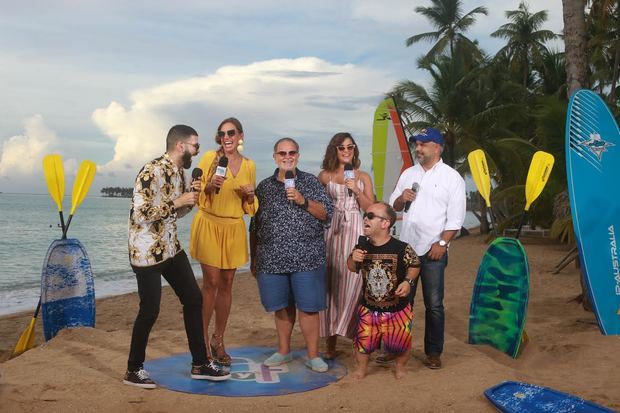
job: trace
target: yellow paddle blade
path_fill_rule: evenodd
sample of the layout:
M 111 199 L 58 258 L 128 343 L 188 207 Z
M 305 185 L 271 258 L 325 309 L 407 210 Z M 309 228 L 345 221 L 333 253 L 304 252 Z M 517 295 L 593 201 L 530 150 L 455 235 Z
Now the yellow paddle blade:
M 554 158 L 551 154 L 541 151 L 537 151 L 532 158 L 527 177 L 525 191 L 526 200 L 525 211 L 528 211 L 530 206 L 538 197 L 544 188 L 549 178 L 554 162 Z
M 72 205 L 70 213 L 72 216 L 75 210 L 82 202 L 88 192 L 96 172 L 96 166 L 94 162 L 86 160 L 84 160 L 80 165 L 73 188 L 72 197 Z
M 491 187 L 489 170 L 484 152 L 480 148 L 469 153 L 467 157 L 472 177 L 479 192 L 485 200 L 487 208 L 491 206 L 490 197 L 490 191 Z
M 56 203 L 59 211 L 62 211 L 62 202 L 64 195 L 65 184 L 63 164 L 61 156 L 56 154 L 46 155 L 43 160 L 43 167 L 45 178 L 48 188 L 48 190 L 52 198 Z
M 36 319 L 36 317 L 33 317 L 30 322 L 28 326 L 21 335 L 10 358 L 15 357 L 32 348 L 34 343 L 34 334 Z

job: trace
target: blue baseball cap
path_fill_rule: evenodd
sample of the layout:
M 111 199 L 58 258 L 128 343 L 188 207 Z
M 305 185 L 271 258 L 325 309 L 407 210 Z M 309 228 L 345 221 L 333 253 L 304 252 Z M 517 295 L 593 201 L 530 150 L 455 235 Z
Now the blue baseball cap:
M 426 128 L 421 131 L 418 135 L 414 135 L 409 138 L 409 141 L 412 143 L 419 141 L 424 143 L 429 142 L 433 142 L 440 145 L 444 146 L 444 139 L 442 133 L 438 129 L 432 128 Z

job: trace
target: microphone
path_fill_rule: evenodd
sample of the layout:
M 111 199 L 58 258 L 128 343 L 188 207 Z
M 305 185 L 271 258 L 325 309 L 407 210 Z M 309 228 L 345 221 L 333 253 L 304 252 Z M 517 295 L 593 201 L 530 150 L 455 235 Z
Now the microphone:
M 412 185 L 411 189 L 416 195 L 419 189 L 419 184 L 416 182 L 415 181 Z M 407 201 L 404 206 L 404 212 L 407 213 L 412 203 L 412 201 Z
M 354 170 L 353 172 L 353 167 L 350 163 L 346 163 L 344 166 L 344 178 L 345 180 L 350 179 L 354 179 L 355 177 Z M 348 196 L 351 197 L 353 193 L 352 194 L 352 189 L 348 188 Z
M 369 242 L 367 237 L 363 235 L 361 235 L 358 237 L 358 241 L 354 248 L 355 249 L 360 249 L 367 250 L 369 245 Z
M 225 177 L 228 163 L 228 158 L 224 155 L 219 159 L 218 164 L 215 173 L 216 176 L 220 176 Z M 216 194 L 219 194 L 220 190 L 219 186 L 215 191 Z
M 285 189 L 291 188 L 295 188 L 295 185 L 294 174 L 291 170 L 287 170 L 286 172 L 285 170 L 285 179 L 284 181 Z M 291 200 L 289 201 L 292 203 L 295 201 Z
M 192 172 L 192 182 L 198 180 L 202 177 L 203 173 L 202 169 L 197 167 L 198 168 L 194 168 Z M 196 191 L 194 190 L 196 189 L 192 188 L 191 192 Z

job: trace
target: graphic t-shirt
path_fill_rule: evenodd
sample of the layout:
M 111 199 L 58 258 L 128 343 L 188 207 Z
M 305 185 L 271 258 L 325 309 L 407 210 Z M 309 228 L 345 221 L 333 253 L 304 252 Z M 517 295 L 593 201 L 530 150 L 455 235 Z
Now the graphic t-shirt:
M 363 277 L 363 291 L 361 304 L 373 311 L 388 312 L 395 312 L 404 309 L 409 302 L 408 297 L 397 297 L 395 292 L 399 284 L 403 282 L 407 274 L 407 269 L 420 267 L 420 260 L 410 245 L 395 238 L 391 237 L 388 242 L 380 246 L 375 246 L 369 243 L 366 249 L 367 251 L 361 264 L 360 272 Z

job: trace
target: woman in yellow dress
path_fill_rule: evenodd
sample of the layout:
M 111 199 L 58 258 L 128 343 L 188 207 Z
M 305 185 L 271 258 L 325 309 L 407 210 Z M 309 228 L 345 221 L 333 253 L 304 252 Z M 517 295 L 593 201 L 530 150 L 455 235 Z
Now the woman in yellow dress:
M 248 257 L 246 230 L 243 215 L 253 216 L 258 208 L 258 202 L 254 194 L 256 175 L 255 162 L 239 154 L 243 147 L 243 127 L 236 118 L 228 118 L 220 123 L 215 139 L 220 146 L 217 150 L 206 152 L 197 166 L 203 170 L 202 183 L 204 190 L 199 197 L 199 208 L 192 222 L 190 237 L 190 253 L 193 258 L 200 262 L 203 276 L 203 320 L 205 340 L 213 358 L 223 365 L 231 365 L 231 359 L 225 350 L 223 338 L 232 302 L 232 288 L 234 275 L 237 268 L 247 263 Z M 215 312 L 215 330 L 209 340 L 208 329 L 213 312 Z M 222 171 L 224 162 L 219 161 L 225 156 L 228 160 L 226 171 Z

